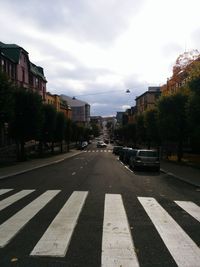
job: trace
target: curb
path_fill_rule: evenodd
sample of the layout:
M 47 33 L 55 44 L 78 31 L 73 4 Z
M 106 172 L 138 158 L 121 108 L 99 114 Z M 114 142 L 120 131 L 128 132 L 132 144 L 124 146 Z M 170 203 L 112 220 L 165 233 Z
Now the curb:
M 187 181 L 189 180 L 183 178 L 183 177 L 178 176 L 173 173 L 167 171 L 163 169 L 160 169 L 160 171 L 170 176 L 173 176 L 175 178 L 185 182 L 185 183 L 198 187 L 200 187 L 200 185 L 195 183 L 191 181 Z
M 19 171 L 8 174 L 1 176 L 0 175 L 0 180 L 8 178 L 14 176 L 21 174 L 37 169 L 48 166 L 49 165 L 51 165 L 56 164 L 65 160 L 72 157 L 82 153 L 82 151 L 78 151 L 80 152 L 77 152 L 71 155 L 67 155 L 67 156 L 57 160 L 48 162 L 43 164 L 42 164 L 32 167 Z

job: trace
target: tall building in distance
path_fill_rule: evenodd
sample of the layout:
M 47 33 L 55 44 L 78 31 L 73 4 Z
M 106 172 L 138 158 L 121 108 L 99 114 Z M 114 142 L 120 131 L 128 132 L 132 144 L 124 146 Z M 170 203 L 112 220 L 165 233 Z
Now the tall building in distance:
M 72 120 L 80 125 L 87 126 L 89 126 L 90 118 L 90 105 L 86 102 L 79 100 L 73 97 L 74 98 L 64 95 L 60 95 L 61 99 L 65 100 L 71 108 L 72 112 Z

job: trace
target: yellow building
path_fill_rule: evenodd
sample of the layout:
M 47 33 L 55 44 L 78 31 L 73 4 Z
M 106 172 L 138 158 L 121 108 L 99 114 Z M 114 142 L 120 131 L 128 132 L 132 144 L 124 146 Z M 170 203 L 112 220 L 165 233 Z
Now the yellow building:
M 71 119 L 72 117 L 72 112 L 71 107 L 67 104 L 68 103 L 59 97 L 61 96 L 54 94 L 49 93 L 51 92 L 47 92 L 46 95 L 45 102 L 46 104 L 50 104 L 54 106 L 58 112 L 63 112 L 65 114 L 66 118 Z

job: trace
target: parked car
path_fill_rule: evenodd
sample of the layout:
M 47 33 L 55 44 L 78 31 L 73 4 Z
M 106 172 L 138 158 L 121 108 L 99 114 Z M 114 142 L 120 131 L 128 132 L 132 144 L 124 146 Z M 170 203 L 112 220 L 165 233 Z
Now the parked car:
M 102 141 L 98 141 L 97 144 L 97 148 L 106 148 L 107 146 L 107 144 Z
M 122 150 L 123 146 L 114 146 L 113 148 L 113 152 L 112 153 L 116 155 L 119 155 L 120 151 Z
M 78 146 L 78 149 L 82 150 L 88 146 L 88 142 L 86 141 L 81 142 Z
M 124 156 L 126 152 L 127 151 L 131 149 L 132 148 L 127 147 L 123 147 L 119 154 L 119 160 L 123 162 L 124 160 Z
M 123 163 L 129 165 L 130 160 L 131 156 L 132 158 L 136 156 L 137 150 L 138 149 L 134 149 L 130 148 L 131 149 L 127 149 L 124 154 L 123 158 L 122 162 L 123 160 Z
M 158 151 L 154 150 L 142 149 L 138 149 L 136 154 L 135 156 L 131 156 L 130 159 L 129 165 L 131 169 L 144 168 L 152 168 L 159 172 L 160 168 L 160 161 Z

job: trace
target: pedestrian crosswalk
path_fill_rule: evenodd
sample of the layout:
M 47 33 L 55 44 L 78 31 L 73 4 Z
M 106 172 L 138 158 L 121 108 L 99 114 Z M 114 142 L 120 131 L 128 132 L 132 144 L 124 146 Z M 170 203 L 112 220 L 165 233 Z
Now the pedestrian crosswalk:
M 82 152 L 89 153 L 110 153 L 113 151 L 109 149 L 96 149 L 98 150 L 92 149 L 94 150 L 85 150 Z
M 136 253 L 135 240 L 129 224 L 126 208 L 121 194 L 105 194 L 104 202 L 102 228 L 101 267 L 140 266 L 140 263 Z M 199 267 L 200 259 L 200 247 L 176 221 L 155 198 L 137 196 L 137 204 L 144 210 L 147 217 L 151 219 L 152 225 L 168 250 L 171 256 L 178 266 L 185 266 Z M 62 205 L 61 209 L 57 211 L 55 218 L 50 222 L 48 226 L 31 249 L 30 256 L 65 257 L 77 225 L 79 222 L 80 215 L 85 206 L 90 193 L 87 191 L 74 191 L 68 199 Z M 54 201 L 54 198 L 60 194 L 62 190 L 47 190 L 36 197 L 28 204 L 23 207 L 0 225 L 0 249 L 6 248 L 8 244 L 12 243 L 13 239 L 22 232 L 25 225 L 43 209 L 45 209 L 48 203 Z M 20 200 L 36 191 L 35 189 L 23 190 L 16 193 L 14 189 L 0 189 L 1 200 L 0 203 L 0 212 L 16 203 Z M 183 201 L 173 200 L 173 204 L 188 214 L 189 218 L 196 221 L 200 228 L 200 208 L 196 203 L 189 201 Z M 9 196 L 5 197 L 8 192 Z

